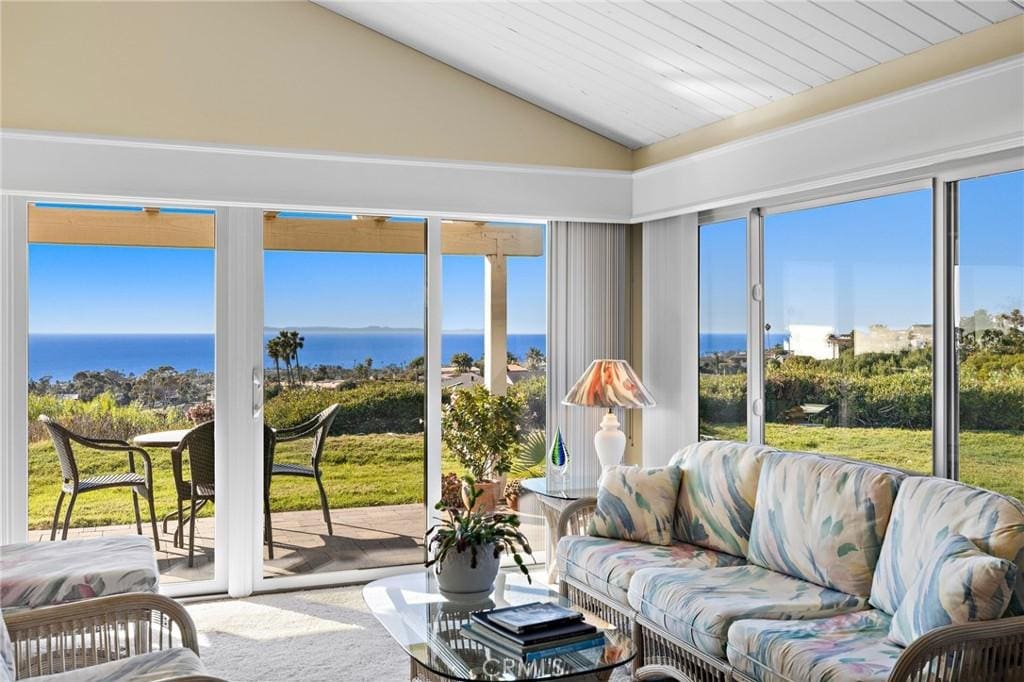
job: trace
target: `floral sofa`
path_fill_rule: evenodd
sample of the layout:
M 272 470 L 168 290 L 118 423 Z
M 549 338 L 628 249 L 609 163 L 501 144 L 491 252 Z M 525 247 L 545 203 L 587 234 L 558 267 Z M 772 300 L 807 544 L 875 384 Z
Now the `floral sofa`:
M 895 469 L 815 454 L 784 452 L 744 443 L 708 441 L 685 447 L 670 462 L 680 473 L 669 544 L 659 545 L 592 535 L 600 512 L 597 498 L 579 500 L 565 509 L 559 521 L 557 557 L 561 591 L 576 604 L 632 631 L 640 651 L 633 668 L 638 679 L 782 682 L 814 681 L 993 680 L 1024 679 L 1024 581 L 1016 567 L 1024 567 L 1024 506 L 1017 500 L 948 480 L 908 474 Z M 965 552 L 956 542 L 967 545 L 978 560 L 1004 568 L 989 601 L 964 599 L 922 614 L 915 612 L 919 593 L 927 597 L 939 575 L 916 580 L 933 566 L 935 554 Z M 917 621 L 950 622 L 955 609 L 971 609 L 973 622 L 990 602 L 989 620 L 942 627 L 915 635 Z M 626 485 L 635 499 L 613 500 L 611 515 L 642 516 L 652 501 Z M 965 595 L 982 589 L 981 576 L 960 577 Z M 629 518 L 616 518 L 612 525 L 629 530 Z

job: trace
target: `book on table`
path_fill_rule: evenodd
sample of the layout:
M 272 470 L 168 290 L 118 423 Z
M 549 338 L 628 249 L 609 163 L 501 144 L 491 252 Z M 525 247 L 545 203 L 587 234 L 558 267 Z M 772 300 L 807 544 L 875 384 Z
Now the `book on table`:
M 490 621 L 511 632 L 521 632 L 548 627 L 564 623 L 583 621 L 583 613 L 548 602 L 536 602 L 522 605 L 492 610 L 485 612 Z
M 470 622 L 463 626 L 464 633 L 474 640 L 512 656 L 518 656 L 531 660 L 542 657 L 563 654 L 603 645 L 605 636 L 594 626 L 585 622 L 581 613 L 552 604 L 539 603 L 481 612 L 471 613 Z

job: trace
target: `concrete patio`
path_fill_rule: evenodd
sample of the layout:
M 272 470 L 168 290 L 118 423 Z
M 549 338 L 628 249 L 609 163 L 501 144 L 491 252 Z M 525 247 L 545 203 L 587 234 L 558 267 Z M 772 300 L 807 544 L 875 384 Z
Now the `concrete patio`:
M 273 513 L 272 518 L 275 559 L 269 559 L 266 544 L 263 548 L 265 577 L 274 577 L 323 572 L 418 564 L 424 560 L 423 535 L 425 509 L 420 503 L 340 509 L 330 511 L 335 535 L 329 536 L 320 509 Z M 161 549 L 156 555 L 163 583 L 213 579 L 214 517 L 200 517 L 196 525 L 194 568 L 187 567 L 187 526 L 185 530 L 185 548 L 173 547 L 174 523 L 168 525 L 168 533 L 160 533 Z M 544 522 L 533 496 L 525 494 L 521 499 L 520 511 L 524 532 L 538 552 L 544 548 Z M 136 534 L 135 525 L 73 528 L 69 532 L 69 539 Z M 49 530 L 30 530 L 30 541 L 49 541 Z M 144 523 L 143 530 L 147 534 L 149 527 Z

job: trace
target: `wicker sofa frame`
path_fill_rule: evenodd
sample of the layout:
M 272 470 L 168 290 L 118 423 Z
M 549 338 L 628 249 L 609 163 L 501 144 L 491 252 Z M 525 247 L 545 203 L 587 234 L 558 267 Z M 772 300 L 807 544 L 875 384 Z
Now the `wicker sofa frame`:
M 888 678 L 888 682 L 965 682 L 969 681 L 1004 682 L 1024 682 L 1024 616 L 968 624 L 948 626 L 931 631 L 908 646 L 897 661 Z M 560 592 L 578 607 L 596 614 L 624 630 L 631 630 L 638 653 L 633 666 L 634 680 L 672 679 L 687 682 L 757 682 L 752 678 L 734 669 L 727 661 L 710 656 L 683 642 L 657 625 L 571 577 L 559 575 Z M 578 499 L 562 510 L 557 529 L 558 538 L 583 534 L 596 508 L 596 497 Z
M 107 662 L 174 648 L 188 648 L 198 655 L 198 640 L 195 625 L 186 610 L 174 600 L 158 594 L 138 592 L 107 596 L 17 612 L 4 617 L 13 645 L 16 674 L 18 680 L 83 669 Z M 174 682 L 196 681 L 216 682 L 219 678 L 203 675 L 190 675 L 173 678 Z

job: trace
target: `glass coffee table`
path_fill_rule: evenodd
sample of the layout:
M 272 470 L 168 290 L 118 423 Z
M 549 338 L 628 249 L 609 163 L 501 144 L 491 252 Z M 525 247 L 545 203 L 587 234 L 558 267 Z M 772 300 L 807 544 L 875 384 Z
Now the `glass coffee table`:
M 439 592 L 436 579 L 431 571 L 421 571 L 377 580 L 365 586 L 363 592 L 364 601 L 378 620 L 410 657 L 410 680 L 428 682 L 455 680 L 489 680 L 498 681 L 549 680 L 600 681 L 609 679 L 613 670 L 632 661 L 636 653 L 629 633 L 617 631 L 613 626 L 591 614 L 586 614 L 586 620 L 605 632 L 605 646 L 528 661 L 495 651 L 464 635 L 462 629 L 473 611 L 539 601 L 548 601 L 570 606 L 568 601 L 542 584 L 529 585 L 522 574 L 500 573 L 493 592 L 485 602 L 473 605 L 447 601 Z

